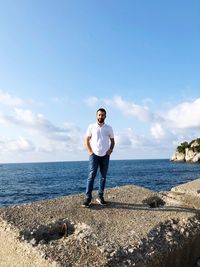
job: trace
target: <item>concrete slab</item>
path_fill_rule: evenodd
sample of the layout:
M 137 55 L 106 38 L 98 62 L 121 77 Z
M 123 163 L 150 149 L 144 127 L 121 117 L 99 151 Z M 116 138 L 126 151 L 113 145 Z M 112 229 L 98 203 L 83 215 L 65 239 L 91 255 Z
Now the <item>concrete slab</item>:
M 127 266 L 148 267 L 155 266 L 170 267 L 169 262 L 171 258 L 167 256 L 170 251 L 176 251 L 180 246 L 184 247 L 185 239 L 192 240 L 197 237 L 200 231 L 199 211 L 191 208 L 185 208 L 182 206 L 167 206 L 155 208 L 151 208 L 143 204 L 144 199 L 154 196 L 158 196 L 162 197 L 162 195 L 144 188 L 135 186 L 125 186 L 106 190 L 106 198 L 108 201 L 108 205 L 102 207 L 94 201 L 89 209 L 81 206 L 84 198 L 83 194 L 48 200 L 17 206 L 19 205 L 0 209 L 0 219 L 2 223 L 0 227 L 1 234 L 8 228 L 10 234 L 14 233 L 16 237 L 16 241 L 20 241 L 25 247 L 29 246 L 37 251 L 41 255 L 33 259 L 37 267 L 43 267 L 39 260 L 45 259 L 49 261 L 49 264 L 60 266 L 79 267 L 102 267 L 107 266 L 112 267 Z M 6 255 L 11 243 L 13 244 L 14 240 L 10 241 L 6 244 L 4 235 L 0 241 L 5 245 L 0 248 Z M 180 259 L 180 265 L 172 265 L 175 266 L 188 267 L 187 262 L 196 257 L 195 248 L 194 252 L 190 254 L 189 258 L 183 262 Z M 64 224 L 67 226 L 67 231 L 66 238 L 60 234 Z M 4 267 L 4 262 L 0 257 L 0 266 Z
M 171 191 L 177 192 L 180 193 L 192 195 L 196 197 L 200 197 L 200 178 L 198 179 L 197 179 L 193 181 L 177 186 L 172 188 Z

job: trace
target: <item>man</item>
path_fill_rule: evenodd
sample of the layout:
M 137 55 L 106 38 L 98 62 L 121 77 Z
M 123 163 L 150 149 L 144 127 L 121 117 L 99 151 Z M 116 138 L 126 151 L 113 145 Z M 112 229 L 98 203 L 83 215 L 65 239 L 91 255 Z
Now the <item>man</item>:
M 99 183 L 98 197 L 96 200 L 99 204 L 104 205 L 107 203 L 104 199 L 104 190 L 106 181 L 106 177 L 108 169 L 110 156 L 113 150 L 115 144 L 113 131 L 111 126 L 104 123 L 106 116 L 106 110 L 102 108 L 97 110 L 96 115 L 97 122 L 89 125 L 86 134 L 85 144 L 89 155 L 89 173 L 86 186 L 86 198 L 82 206 L 89 207 L 92 199 L 92 194 L 94 182 L 97 172 L 99 167 L 101 176 Z

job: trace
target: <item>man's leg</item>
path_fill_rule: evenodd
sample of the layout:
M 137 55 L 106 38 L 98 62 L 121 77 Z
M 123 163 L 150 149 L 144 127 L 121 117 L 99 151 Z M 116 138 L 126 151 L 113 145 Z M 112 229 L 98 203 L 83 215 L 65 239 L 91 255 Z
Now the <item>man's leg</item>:
M 110 156 L 108 155 L 104 155 L 106 156 L 101 157 L 100 162 L 100 173 L 101 175 L 99 183 L 99 187 L 98 194 L 100 198 L 102 198 L 104 193 L 104 190 L 106 182 L 106 178 L 109 165 L 109 160 Z
M 96 176 L 98 168 L 98 156 L 97 156 L 94 154 L 93 154 L 89 156 L 89 173 L 86 186 L 86 197 L 89 201 L 90 202 L 92 198 L 92 193 L 94 182 L 94 180 Z

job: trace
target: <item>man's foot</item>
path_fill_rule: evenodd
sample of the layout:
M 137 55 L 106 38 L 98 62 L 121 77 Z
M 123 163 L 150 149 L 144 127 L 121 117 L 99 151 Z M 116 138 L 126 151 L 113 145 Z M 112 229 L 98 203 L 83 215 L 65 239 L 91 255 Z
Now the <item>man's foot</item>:
M 96 198 L 96 201 L 101 205 L 106 205 L 107 203 L 104 199 L 103 195 L 102 197 L 100 197 Z
M 91 200 L 86 198 L 82 205 L 82 207 L 87 207 L 88 208 L 90 206 Z

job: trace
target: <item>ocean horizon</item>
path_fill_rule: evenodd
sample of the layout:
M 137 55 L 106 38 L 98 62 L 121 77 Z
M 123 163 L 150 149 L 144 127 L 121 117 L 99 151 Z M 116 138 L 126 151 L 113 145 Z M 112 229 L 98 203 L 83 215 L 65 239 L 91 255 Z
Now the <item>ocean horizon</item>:
M 42 162 L 16 163 L 4 163 L 0 164 L 0 182 L 1 186 L 0 195 L 0 207 L 4 207 L 12 205 L 17 205 L 45 199 L 61 197 L 64 196 L 74 194 L 84 193 L 88 171 L 88 160 L 82 161 Z M 167 191 L 177 185 L 191 181 L 200 177 L 200 163 L 193 164 L 182 162 L 172 162 L 168 159 L 128 159 L 126 160 L 111 160 L 107 177 L 106 188 L 127 185 L 134 185 L 144 187 L 154 191 Z M 98 190 L 99 172 L 95 180 L 94 190 Z

